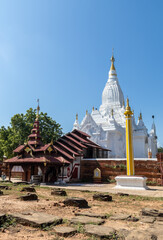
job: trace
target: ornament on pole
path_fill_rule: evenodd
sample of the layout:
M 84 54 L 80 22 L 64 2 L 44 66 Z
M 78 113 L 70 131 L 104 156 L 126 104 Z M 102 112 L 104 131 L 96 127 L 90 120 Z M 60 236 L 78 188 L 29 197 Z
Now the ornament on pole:
M 38 104 L 37 109 L 36 119 L 38 122 L 40 108 L 39 103 L 39 99 L 37 99 Z
M 130 107 L 129 104 L 129 100 L 127 97 L 127 101 L 126 110 L 124 114 L 126 118 L 126 147 L 127 163 L 127 175 L 129 176 L 133 176 L 135 174 L 134 167 L 134 159 L 133 148 L 133 144 L 132 127 L 132 118 L 133 112 L 132 112 Z

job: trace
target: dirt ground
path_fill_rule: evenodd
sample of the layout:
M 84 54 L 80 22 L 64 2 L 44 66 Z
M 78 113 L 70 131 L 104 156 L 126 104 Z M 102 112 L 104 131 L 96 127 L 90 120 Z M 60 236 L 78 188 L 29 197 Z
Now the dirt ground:
M 4 193 L 4 195 L 0 196 L 0 213 L 4 213 L 6 214 L 19 212 L 20 213 L 32 211 L 42 212 L 52 214 L 63 218 L 65 222 L 61 225 L 70 225 L 68 220 L 74 217 L 74 213 L 80 211 L 80 212 L 87 211 L 95 213 L 107 213 L 108 218 L 107 218 L 103 226 L 109 226 L 115 228 L 116 230 L 121 229 L 129 229 L 127 230 L 135 229 L 144 230 L 148 228 L 149 224 L 145 223 L 124 221 L 117 221 L 109 220 L 109 216 L 113 215 L 116 213 L 125 213 L 132 214 L 132 216 L 139 216 L 141 208 L 147 207 L 157 209 L 163 209 L 163 198 L 155 198 L 139 196 L 120 196 L 116 194 L 111 194 L 114 201 L 110 202 L 106 202 L 93 200 L 93 195 L 95 192 L 84 191 L 74 190 L 66 190 L 68 196 L 55 196 L 51 195 L 51 188 L 47 187 L 35 187 L 37 194 L 39 198 L 39 201 L 22 201 L 18 198 L 25 193 L 19 192 L 25 185 L 13 186 L 13 184 L 6 184 L 11 186 L 12 190 L 2 190 Z M 0 231 L 0 239 L 7 240 L 25 240 L 29 239 L 38 240 L 60 240 L 65 238 L 59 237 L 54 233 L 53 227 L 49 228 L 45 231 L 38 228 L 29 227 L 16 224 L 16 226 L 12 225 L 5 229 L 2 225 Z M 61 204 L 63 206 L 54 206 L 54 203 L 58 202 L 62 202 L 66 197 L 81 197 L 86 199 L 90 207 L 89 209 L 79 209 L 75 207 L 66 207 Z M 66 238 L 67 240 L 85 240 L 97 239 L 94 237 L 87 236 L 83 233 L 83 229 L 81 225 L 75 225 L 76 229 L 79 230 L 77 234 L 71 237 Z

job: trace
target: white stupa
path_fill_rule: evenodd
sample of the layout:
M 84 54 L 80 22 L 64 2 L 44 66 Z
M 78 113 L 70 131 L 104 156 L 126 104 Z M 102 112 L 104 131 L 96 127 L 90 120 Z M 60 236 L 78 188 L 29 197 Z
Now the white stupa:
M 73 129 L 78 129 L 90 135 L 92 140 L 98 144 L 112 151 L 108 153 L 108 157 L 118 158 L 122 158 L 126 157 L 125 130 L 125 118 L 124 114 L 125 110 L 124 98 L 123 93 L 119 84 L 116 71 L 114 64 L 115 59 L 112 55 L 111 60 L 111 66 L 108 77 L 108 80 L 104 88 L 102 95 L 102 103 L 99 110 L 93 108 L 91 115 L 87 112 L 80 125 L 77 117 L 74 124 Z M 141 158 L 156 157 L 157 149 L 157 143 L 156 128 L 154 122 L 153 122 L 151 130 L 149 134 L 147 128 L 146 128 L 142 118 L 141 112 L 137 124 L 133 115 L 133 133 L 134 155 L 135 158 Z

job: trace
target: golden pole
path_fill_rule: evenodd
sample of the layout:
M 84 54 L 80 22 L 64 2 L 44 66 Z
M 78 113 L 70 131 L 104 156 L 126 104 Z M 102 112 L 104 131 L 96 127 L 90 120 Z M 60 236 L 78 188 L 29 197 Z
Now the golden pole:
M 134 159 L 133 148 L 133 144 L 132 127 L 132 118 L 133 112 L 132 112 L 130 107 L 129 104 L 129 100 L 127 97 L 127 103 L 126 110 L 124 114 L 126 118 L 126 147 L 127 163 L 127 175 L 129 176 L 133 176 L 135 172 L 134 169 Z

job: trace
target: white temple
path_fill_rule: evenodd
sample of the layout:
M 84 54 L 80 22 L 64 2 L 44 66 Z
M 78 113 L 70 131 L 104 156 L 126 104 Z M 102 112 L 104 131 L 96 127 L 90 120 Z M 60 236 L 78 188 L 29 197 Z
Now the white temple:
M 86 114 L 80 125 L 77 116 L 74 124 L 72 129 L 78 129 L 85 132 L 91 136 L 91 140 L 102 146 L 111 150 L 111 152 L 108 152 L 108 157 L 117 158 L 122 158 L 126 157 L 125 130 L 125 118 L 124 114 L 125 110 L 124 98 L 123 93 L 119 84 L 116 71 L 114 64 L 115 59 L 112 55 L 111 60 L 111 66 L 108 77 L 108 80 L 104 88 L 102 95 L 102 103 L 99 110 L 93 108 L 91 114 L 86 111 Z M 137 158 L 149 158 L 156 157 L 157 149 L 157 144 L 156 127 L 153 121 L 152 128 L 149 134 L 148 131 L 144 123 L 142 117 L 141 112 L 137 124 L 133 115 L 133 125 L 132 123 L 133 131 L 134 157 Z

